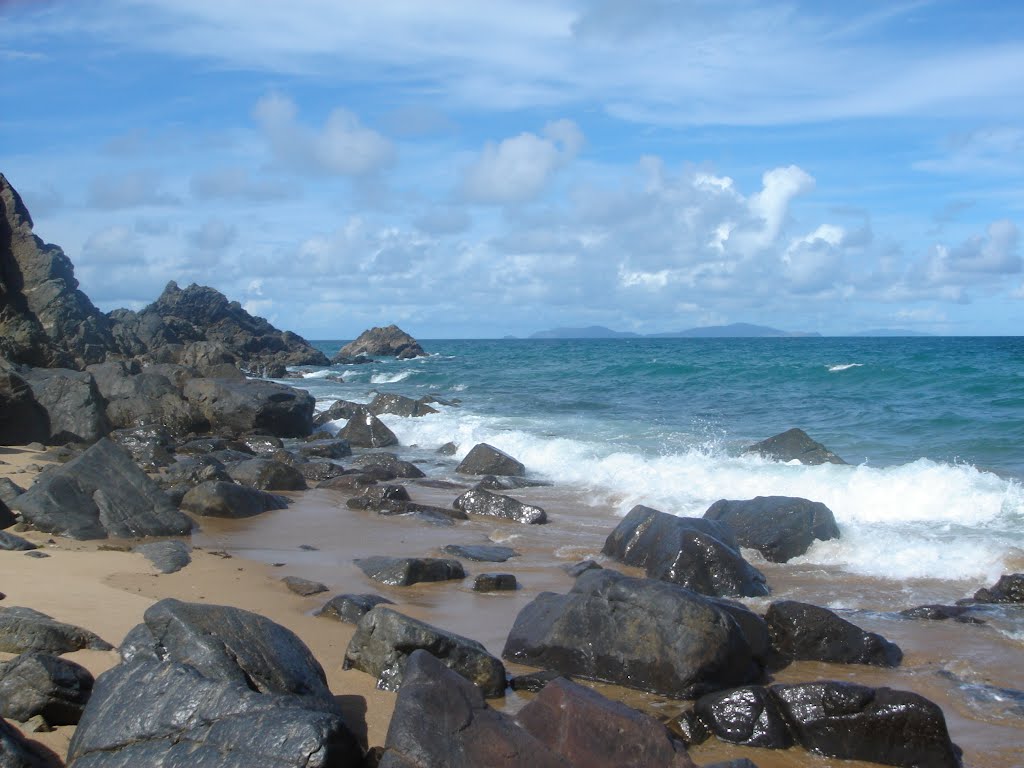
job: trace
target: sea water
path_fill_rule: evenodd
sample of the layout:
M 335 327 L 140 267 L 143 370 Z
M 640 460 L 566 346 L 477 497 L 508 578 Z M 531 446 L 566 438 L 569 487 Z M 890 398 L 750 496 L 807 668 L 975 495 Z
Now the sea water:
M 309 389 L 321 410 L 340 398 L 365 403 L 377 392 L 437 396 L 451 405 L 435 405 L 439 412 L 419 418 L 382 417 L 414 458 L 432 455 L 446 442 L 457 443 L 456 460 L 484 441 L 520 459 L 533 477 L 571 490 L 585 504 L 608 507 L 621 516 L 638 503 L 680 516 L 700 516 L 714 500 L 785 494 L 823 502 L 833 511 L 842 532 L 840 540 L 816 543 L 796 564 L 826 564 L 855 574 L 893 579 L 941 579 L 981 585 L 1024 566 L 1024 338 L 951 338 L 624 339 L 606 340 L 454 340 L 421 342 L 430 356 L 408 360 L 382 359 L 371 364 L 299 369 L 304 381 L 291 383 Z M 848 465 L 783 463 L 744 453 L 745 446 L 796 426 L 845 459 Z M 343 342 L 323 341 L 316 346 L 333 355 Z

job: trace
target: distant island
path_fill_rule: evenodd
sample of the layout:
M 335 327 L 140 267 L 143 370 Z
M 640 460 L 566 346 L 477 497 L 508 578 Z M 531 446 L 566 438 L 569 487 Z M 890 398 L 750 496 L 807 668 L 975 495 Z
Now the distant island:
M 745 323 L 734 323 L 727 325 L 698 327 L 680 331 L 649 334 L 642 334 L 615 331 L 602 326 L 590 326 L 582 328 L 559 328 L 538 332 L 531 335 L 529 339 L 589 339 L 612 338 L 720 338 L 735 337 L 748 338 L 771 337 L 777 338 L 792 337 L 821 337 L 818 332 L 792 332 Z

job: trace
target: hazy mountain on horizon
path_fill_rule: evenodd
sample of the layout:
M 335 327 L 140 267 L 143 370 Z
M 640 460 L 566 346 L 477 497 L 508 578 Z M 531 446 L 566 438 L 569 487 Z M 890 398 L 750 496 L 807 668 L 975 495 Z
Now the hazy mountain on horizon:
M 529 339 L 559 339 L 576 338 L 585 339 L 608 338 L 639 338 L 640 334 L 629 332 L 618 332 L 602 326 L 594 326 L 582 327 L 567 327 L 551 329 L 530 334 Z

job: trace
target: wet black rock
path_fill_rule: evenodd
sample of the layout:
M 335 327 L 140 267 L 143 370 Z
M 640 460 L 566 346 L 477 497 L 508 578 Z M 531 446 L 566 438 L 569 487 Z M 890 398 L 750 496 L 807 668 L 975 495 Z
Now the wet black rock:
M 729 526 L 741 546 L 758 550 L 768 561 L 781 563 L 804 554 L 815 540 L 822 541 L 839 538 L 840 532 L 831 510 L 824 504 L 801 498 L 777 496 L 759 497 L 747 500 L 718 500 L 705 512 L 704 518 L 721 522 Z
M 342 594 L 332 597 L 315 615 L 347 623 L 355 624 L 367 613 L 378 604 L 393 605 L 393 601 L 379 595 L 371 594 Z
M 99 650 L 111 650 L 112 646 L 90 631 L 77 626 L 58 621 L 40 612 L 24 607 L 0 608 L 0 651 L 15 654 L 38 651 L 55 654 L 61 654 L 84 649 Z
M 439 412 L 429 405 L 427 398 L 415 399 L 400 395 L 394 394 L 378 393 L 367 407 L 374 415 L 391 414 L 403 417 L 419 417 Z
M 455 499 L 452 506 L 468 514 L 488 516 L 529 524 L 543 524 L 547 522 L 546 512 L 540 507 L 525 504 L 511 497 L 482 490 L 475 489 L 466 492 Z
M 31 652 L 22 654 L 7 662 L 0 662 L 0 716 L 23 722 L 34 716 L 41 715 L 49 725 L 73 725 L 77 723 L 91 694 L 94 682 L 92 674 L 79 664 L 45 652 Z
M 760 686 L 747 686 L 708 694 L 695 701 L 694 711 L 706 727 L 721 740 L 741 745 L 774 749 L 786 749 L 793 745 L 793 738 L 777 701 L 767 688 Z
M 399 441 L 392 431 L 376 416 L 364 408 L 351 416 L 344 427 L 339 431 L 338 436 L 346 440 L 353 446 L 363 448 L 379 448 L 397 445 Z
M 269 458 L 254 458 L 230 465 L 227 469 L 231 479 L 236 483 L 260 490 L 267 491 L 292 491 L 305 490 L 307 486 L 305 478 L 297 468 Z
M 320 458 L 332 460 L 344 458 L 352 455 L 351 445 L 347 440 L 339 439 L 321 439 L 299 446 L 296 451 L 305 458 Z
M 375 556 L 356 560 L 355 564 L 370 578 L 380 583 L 392 586 L 407 586 L 417 583 L 465 579 L 465 572 L 460 562 L 453 559 L 423 558 L 410 558 Z
M 191 488 L 184 496 L 180 505 L 182 510 L 204 517 L 241 518 L 254 516 L 267 511 L 285 509 L 288 505 L 288 500 L 283 497 L 231 482 L 217 481 L 208 481 Z
M 898 666 L 902 659 L 902 651 L 898 646 L 875 633 L 867 632 L 824 608 L 810 604 L 793 601 L 777 601 L 770 606 L 765 616 L 774 646 L 781 655 L 791 660 L 812 660 L 839 663 L 852 663 L 891 667 Z
M 602 553 L 626 564 L 644 568 L 649 577 L 677 584 L 702 594 L 716 596 L 760 596 L 768 594 L 765 576 L 742 557 L 731 529 L 719 522 L 698 518 L 681 518 L 638 504 L 627 514 L 606 539 Z
M 808 465 L 818 465 L 827 463 L 838 464 L 846 464 L 846 462 L 823 445 L 813 440 L 802 429 L 794 428 L 752 445 L 745 449 L 745 453 L 754 453 L 783 462 L 796 460 Z
M 985 624 L 985 621 L 969 614 L 971 610 L 970 606 L 953 606 L 930 604 L 911 608 L 900 611 L 900 615 L 906 618 L 938 621 L 952 619 L 958 623 L 977 624 Z
M 377 687 L 386 690 L 397 690 L 401 683 L 410 654 L 419 649 L 427 651 L 445 666 L 480 688 L 484 697 L 503 697 L 506 686 L 506 673 L 501 661 L 488 653 L 479 642 L 447 631 L 404 615 L 386 607 L 375 607 L 360 619 L 345 654 L 343 668 L 356 668 L 377 678 Z
M 173 573 L 182 569 L 191 563 L 191 548 L 182 541 L 168 541 L 154 542 L 138 545 L 133 548 L 134 552 L 141 554 L 145 557 L 162 573 Z
M 500 450 L 486 443 L 480 443 L 473 447 L 456 468 L 457 473 L 472 475 L 503 475 L 520 476 L 525 475 L 525 468 L 522 463 Z
M 481 573 L 475 577 L 473 589 L 478 592 L 513 591 L 518 590 L 518 583 L 514 574 L 506 573 Z
M 105 412 L 106 405 L 90 373 L 66 369 L 21 368 L 19 372 L 31 388 L 35 400 L 47 413 L 49 433 L 44 442 L 57 445 L 72 442 L 92 443 L 107 434 L 110 428 Z
M 1024 573 L 1002 575 L 996 584 L 989 588 L 983 588 L 977 591 L 974 596 L 974 601 L 981 603 L 1024 603 Z
M 442 551 L 446 554 L 475 561 L 486 562 L 504 562 L 513 557 L 518 556 L 518 552 L 509 547 L 494 545 L 461 545 L 451 544 L 443 547 Z
M 239 435 L 249 433 L 268 434 L 278 437 L 304 437 L 312 432 L 315 400 L 308 392 L 266 380 L 236 380 L 201 378 L 191 380 L 185 385 L 184 396 L 206 423 L 210 431 Z
M 353 461 L 354 465 L 367 471 L 372 470 L 383 470 L 395 478 L 416 479 L 425 477 L 425 473 L 411 462 L 400 459 L 396 454 L 383 452 L 374 452 L 361 455 Z

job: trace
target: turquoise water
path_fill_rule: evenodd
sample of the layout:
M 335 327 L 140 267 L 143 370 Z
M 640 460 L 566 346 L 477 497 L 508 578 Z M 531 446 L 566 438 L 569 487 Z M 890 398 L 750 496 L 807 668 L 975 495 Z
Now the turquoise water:
M 532 475 L 568 487 L 587 503 L 608 506 L 621 515 L 637 502 L 680 515 L 700 515 L 716 499 L 778 494 L 800 496 L 828 503 L 844 531 L 841 543 L 819 543 L 806 555 L 862 574 L 895 578 L 992 579 L 1024 564 L 1024 338 L 954 338 L 646 339 L 586 340 L 423 340 L 430 357 L 319 370 L 303 368 L 304 382 L 323 409 L 338 398 L 366 402 L 379 390 L 416 397 L 431 393 L 460 402 L 424 419 L 383 418 L 412 456 L 433 456 L 437 447 L 452 440 L 459 445 L 458 459 L 477 442 L 487 441 L 522 460 Z M 802 467 L 742 455 L 743 446 L 797 426 L 844 458 L 851 466 Z M 331 355 L 343 342 L 316 342 Z M 325 378 L 340 373 L 343 383 Z

